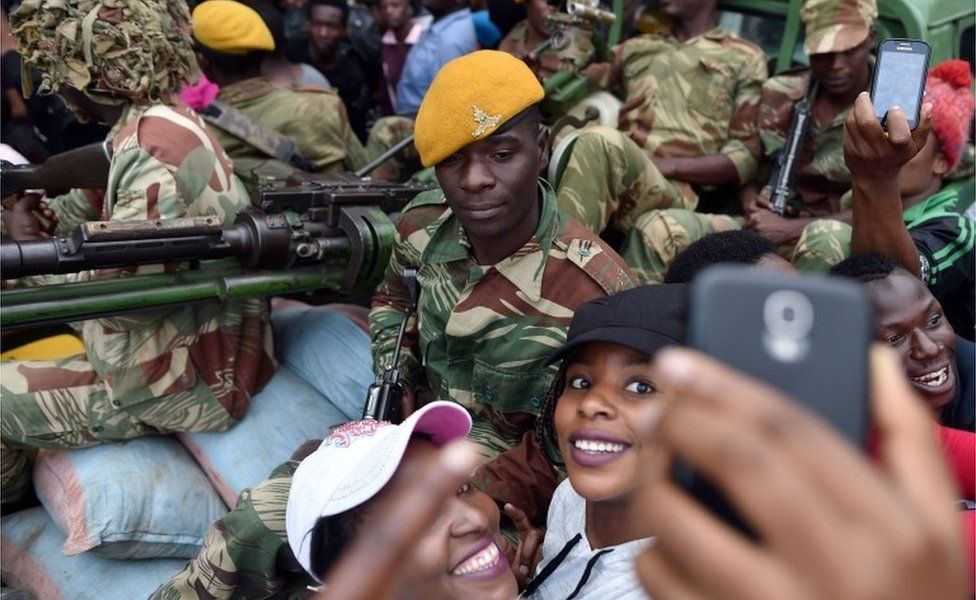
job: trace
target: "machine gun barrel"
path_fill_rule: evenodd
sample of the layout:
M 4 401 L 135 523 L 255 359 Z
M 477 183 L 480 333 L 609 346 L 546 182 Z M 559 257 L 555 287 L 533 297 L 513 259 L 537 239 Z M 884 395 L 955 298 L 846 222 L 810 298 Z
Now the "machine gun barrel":
M 258 190 L 254 202 L 267 210 L 251 209 L 241 212 L 232 226 L 226 228 L 217 217 L 95 222 L 85 223 L 70 234 L 40 241 L 0 243 L 0 277 L 6 279 L 163 263 L 192 263 L 174 272 L 3 290 L 3 317 L 0 324 L 4 328 L 104 316 L 133 310 L 213 299 L 259 297 L 328 288 L 342 294 L 371 290 L 383 277 L 395 239 L 395 227 L 389 213 L 398 212 L 425 186 L 355 182 L 306 182 L 296 187 L 269 186 Z

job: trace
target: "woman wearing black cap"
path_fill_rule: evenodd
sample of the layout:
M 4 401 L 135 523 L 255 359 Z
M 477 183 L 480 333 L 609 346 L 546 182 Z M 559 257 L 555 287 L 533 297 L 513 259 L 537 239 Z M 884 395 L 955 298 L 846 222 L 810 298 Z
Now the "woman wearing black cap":
M 650 376 L 652 355 L 665 346 L 684 344 L 686 285 L 667 284 L 638 288 L 585 304 L 578 309 L 570 326 L 566 344 L 549 357 L 546 362 L 563 361 L 540 420 L 543 440 L 550 446 L 557 444 L 569 476 L 556 490 L 550 506 L 542 561 L 536 577 L 525 595 L 535 598 L 588 598 L 613 590 L 614 598 L 647 598 L 634 570 L 634 558 L 650 543 L 653 533 L 646 524 L 648 484 L 666 473 L 669 460 L 662 448 L 649 443 L 641 433 L 667 391 L 659 389 Z

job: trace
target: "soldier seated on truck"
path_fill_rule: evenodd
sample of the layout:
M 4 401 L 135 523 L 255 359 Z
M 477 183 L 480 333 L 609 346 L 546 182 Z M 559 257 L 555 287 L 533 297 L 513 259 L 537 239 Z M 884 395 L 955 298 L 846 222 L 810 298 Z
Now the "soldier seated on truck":
M 353 132 L 343 101 L 335 91 L 315 86 L 279 87 L 260 74 L 262 59 L 275 50 L 274 36 L 259 12 L 243 3 L 231 0 L 206 0 L 193 10 L 193 34 L 198 62 L 203 73 L 221 88 L 216 100 L 202 112 L 222 145 L 235 162 L 238 172 L 244 175 L 253 167 L 277 159 L 299 169 L 326 173 L 356 170 L 412 133 L 412 122 L 404 117 L 383 118 L 374 125 L 366 149 Z M 395 180 L 402 166 L 391 162 L 372 174 L 374 179 Z
M 837 221 L 815 220 L 820 216 L 850 223 L 851 211 L 841 209 L 840 199 L 850 187 L 850 174 L 845 164 L 842 149 L 844 122 L 856 97 L 870 85 L 872 62 L 870 57 L 874 42 L 873 22 L 877 14 L 875 0 L 810 0 L 805 2 L 801 14 L 805 29 L 804 50 L 810 58 L 810 67 L 792 70 L 770 78 L 763 84 L 757 127 L 762 144 L 762 157 L 757 179 L 744 186 L 739 194 L 746 227 L 769 239 L 800 269 L 812 268 L 817 262 L 814 249 Z M 729 226 L 738 228 L 739 224 L 716 220 L 718 216 L 676 209 L 657 212 L 647 240 L 652 265 L 667 264 L 675 254 L 702 236 Z M 787 144 L 794 114 L 803 98 L 809 99 L 811 110 L 809 125 L 800 145 L 795 168 L 795 193 L 782 216 L 771 211 L 769 186 L 762 187 L 768 182 L 772 163 Z
M 190 40 L 190 16 L 184 3 L 158 0 L 130 0 L 117 9 L 96 0 L 25 0 L 10 18 L 26 64 L 42 73 L 39 93 L 58 93 L 82 119 L 96 120 L 112 126 L 107 142 L 113 153 L 103 195 L 78 191 L 49 200 L 60 231 L 69 231 L 82 221 L 214 216 L 228 226 L 250 202 L 225 153 L 199 117 L 175 97 L 182 86 L 195 77 L 196 65 Z M 29 480 L 29 460 L 31 448 L 74 448 L 175 431 L 221 431 L 242 417 L 252 396 L 270 377 L 275 367 L 267 304 L 262 300 L 210 302 L 87 321 L 80 325 L 85 354 L 55 361 L 0 362 L 0 468 L 4 502 L 13 501 L 25 491 Z M 28 240 L 42 235 L 31 208 L 37 197 L 23 196 L 2 217 L 15 240 Z M 119 276 L 119 271 L 45 277 L 40 283 Z
M 716 26 L 718 0 L 674 0 L 660 7 L 674 22 L 665 33 L 643 35 L 627 40 L 615 49 L 615 62 L 588 66 L 586 75 L 603 86 L 622 86 L 625 92 L 617 130 L 603 127 L 586 131 L 576 139 L 558 176 L 557 198 L 560 208 L 596 233 L 624 238 L 620 253 L 643 281 L 661 281 L 666 265 L 676 250 L 669 245 L 695 235 L 698 228 L 721 230 L 739 227 L 734 218 L 719 214 L 691 220 L 700 197 L 694 186 L 739 186 L 755 178 L 760 143 L 756 125 L 760 88 L 767 75 L 765 56 L 760 48 Z M 655 209 L 687 208 L 675 217 L 666 216 Z

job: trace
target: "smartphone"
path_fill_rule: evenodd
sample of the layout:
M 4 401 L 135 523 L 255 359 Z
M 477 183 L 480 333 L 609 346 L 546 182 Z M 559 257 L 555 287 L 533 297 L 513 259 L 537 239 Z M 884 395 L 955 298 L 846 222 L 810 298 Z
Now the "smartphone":
M 794 276 L 763 273 L 744 266 L 719 265 L 704 271 L 692 286 L 689 322 L 689 345 L 731 367 L 772 385 L 823 417 L 858 447 L 865 448 L 868 421 L 868 354 L 874 331 L 873 312 L 868 296 L 856 282 L 814 276 Z M 674 479 L 693 496 L 739 530 L 756 537 L 749 526 L 711 483 L 680 460 L 674 467 Z
M 887 129 L 887 115 L 891 107 L 899 106 L 906 112 L 910 129 L 914 130 L 919 122 L 930 53 L 930 47 L 925 41 L 893 38 L 883 41 L 879 47 L 870 94 L 876 116 Z

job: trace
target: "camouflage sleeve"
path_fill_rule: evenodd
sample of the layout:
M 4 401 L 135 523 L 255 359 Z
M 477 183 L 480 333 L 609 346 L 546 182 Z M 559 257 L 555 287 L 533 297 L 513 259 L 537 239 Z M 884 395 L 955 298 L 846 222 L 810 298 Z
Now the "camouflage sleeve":
M 733 114 L 729 124 L 729 140 L 720 151 L 734 163 L 741 185 L 754 180 L 757 169 L 757 162 L 761 149 L 757 123 L 762 84 L 767 78 L 767 69 L 763 52 L 756 52 L 739 72 L 736 87 Z
M 285 513 L 292 476 L 299 463 L 290 461 L 275 469 L 268 479 L 251 489 L 241 493 L 234 509 L 211 526 L 199 554 L 180 572 L 151 595 L 151 600 L 212 600 L 228 598 L 254 599 L 280 596 L 283 591 L 299 584 L 306 585 L 313 583 L 290 553 L 285 530 Z
M 73 189 L 69 192 L 47 200 L 48 205 L 55 213 L 58 219 L 57 232 L 64 234 L 69 233 L 82 223 L 100 219 L 102 202 L 104 197 L 104 192 L 100 190 Z
M 402 276 L 404 267 L 420 267 L 420 254 L 408 241 L 410 230 L 410 212 L 404 211 L 397 223 L 396 237 L 392 254 L 383 280 L 378 287 L 372 301 L 369 315 L 374 371 L 380 373 L 386 365 L 391 363 L 400 326 L 403 322 L 409 298 Z M 422 368 L 416 342 L 418 334 L 416 315 L 408 325 L 406 337 L 407 342 L 401 351 L 398 366 L 401 380 L 414 390 L 422 378 Z

